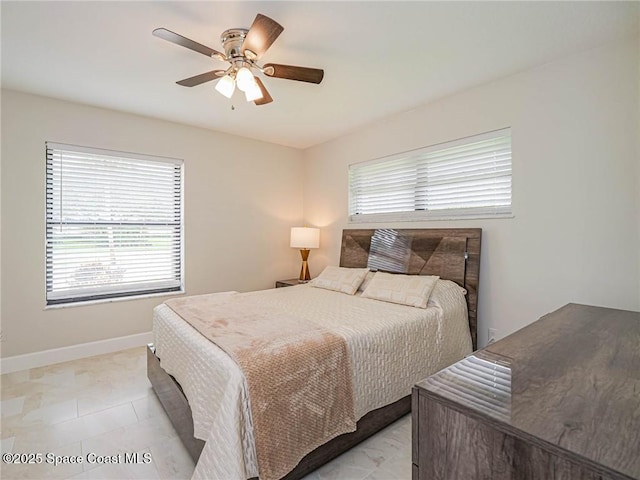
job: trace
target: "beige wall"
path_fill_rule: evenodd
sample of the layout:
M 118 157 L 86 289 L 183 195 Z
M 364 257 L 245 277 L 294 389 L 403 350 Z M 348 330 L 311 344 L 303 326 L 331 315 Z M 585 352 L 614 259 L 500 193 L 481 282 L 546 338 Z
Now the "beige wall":
M 639 38 L 583 53 L 478 87 L 379 122 L 305 152 L 197 128 L 10 91 L 2 91 L 1 212 L 1 297 L 2 358 L 16 355 L 150 331 L 152 307 L 163 298 L 142 299 L 44 311 L 44 226 L 45 140 L 185 159 L 185 258 L 187 294 L 235 289 L 244 291 L 271 287 L 275 279 L 297 276 L 300 254 L 288 247 L 289 227 L 304 222 L 322 227 L 321 249 L 312 253 L 309 266 L 315 276 L 325 265 L 338 263 L 341 230 L 347 226 L 347 168 L 349 164 L 511 125 L 513 131 L 514 219 L 396 223 L 394 227 L 480 227 L 484 228 L 479 321 L 480 345 L 486 341 L 487 327 L 495 327 L 502 337 L 566 303 L 575 302 L 640 310 L 640 126 L 638 107 L 640 103 Z
M 10 356 L 151 331 L 151 308 L 162 301 L 163 297 L 45 310 L 45 231 L 45 140 L 185 159 L 185 278 L 187 294 L 227 290 L 245 291 L 272 287 L 275 280 L 295 276 L 299 267 L 299 252 L 289 248 L 289 227 L 302 223 L 302 184 L 303 168 L 298 150 L 173 123 L 9 91 L 2 91 L 2 183 L 1 188 L 2 248 L 2 357 Z
M 488 327 L 496 327 L 499 338 L 570 302 L 640 310 L 639 221 L 638 99 L 640 84 L 638 39 L 631 40 L 575 55 L 526 72 L 486 84 L 374 124 L 330 142 L 305 150 L 305 217 L 308 223 L 322 227 L 323 243 L 321 251 L 313 253 L 319 266 L 337 263 L 342 228 L 349 227 L 347 216 L 347 165 L 511 125 L 513 138 L 513 219 L 415 222 L 396 223 L 397 228 L 482 227 L 483 233 L 479 311 L 479 344 L 485 344 Z M 363 228 L 379 226 L 366 223 Z

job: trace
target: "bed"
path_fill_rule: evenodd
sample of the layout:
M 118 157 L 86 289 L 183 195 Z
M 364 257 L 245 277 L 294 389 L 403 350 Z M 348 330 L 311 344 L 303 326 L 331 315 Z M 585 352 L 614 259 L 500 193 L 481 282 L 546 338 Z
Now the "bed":
M 223 309 L 236 308 L 241 300 L 247 309 L 282 311 L 283 304 L 295 318 L 315 315 L 329 323 L 334 322 L 332 329 L 345 338 L 353 373 L 354 424 L 348 433 L 342 433 L 309 451 L 295 467 L 276 478 L 298 479 L 327 462 L 410 411 L 410 387 L 420 379 L 456 361 L 476 347 L 477 304 L 481 229 L 359 229 L 343 231 L 339 267 L 419 275 L 438 275 L 440 279 L 425 310 L 362 298 L 361 293 L 351 296 L 307 285 L 243 294 L 228 293 L 205 296 L 201 299 Z M 154 309 L 154 345 L 148 349 L 148 375 L 154 389 L 187 449 L 197 463 L 193 478 L 251 478 L 257 476 L 256 442 L 262 427 L 253 430 L 251 403 L 243 374 L 231 358 L 181 318 L 175 311 L 163 304 Z M 458 291 L 467 291 L 462 300 L 463 314 L 458 303 L 448 298 Z M 423 338 L 440 338 L 434 346 L 423 342 Z M 435 318 L 458 318 L 462 315 L 464 326 L 458 320 L 436 321 Z M 382 339 L 375 333 L 388 330 L 394 333 Z M 394 343 L 393 349 L 383 342 Z M 404 344 L 410 353 L 402 351 Z

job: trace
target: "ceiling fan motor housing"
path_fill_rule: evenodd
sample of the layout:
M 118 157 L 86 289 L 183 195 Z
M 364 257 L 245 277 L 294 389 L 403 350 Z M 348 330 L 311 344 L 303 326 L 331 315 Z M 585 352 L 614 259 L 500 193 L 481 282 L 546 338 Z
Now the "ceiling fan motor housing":
M 221 36 L 221 41 L 224 47 L 226 56 L 229 61 L 239 58 L 245 59 L 245 55 L 242 50 L 243 43 L 248 31 L 247 29 L 235 28 L 233 29 L 229 29 L 224 31 Z

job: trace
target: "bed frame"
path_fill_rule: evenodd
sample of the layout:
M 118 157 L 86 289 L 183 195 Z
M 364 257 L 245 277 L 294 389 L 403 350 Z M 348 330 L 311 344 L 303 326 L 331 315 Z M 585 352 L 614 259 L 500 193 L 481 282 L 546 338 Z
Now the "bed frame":
M 437 275 L 444 279 L 453 280 L 468 291 L 466 296 L 473 349 L 477 349 L 477 312 L 481 235 L 481 229 L 347 229 L 343 231 L 340 264 L 344 267 L 368 267 L 375 270 L 422 275 Z M 411 411 L 411 399 L 408 395 L 398 401 L 368 413 L 358 421 L 356 431 L 338 436 L 305 456 L 295 468 L 281 480 L 297 480 L 330 461 Z M 159 399 L 182 441 L 196 463 L 206 442 L 194 438 L 193 417 L 189 404 L 178 382 L 163 370 L 151 344 L 147 352 L 147 365 L 148 377 Z
M 477 350 L 477 314 L 481 237 L 483 229 L 363 229 L 343 230 L 340 262 L 340 266 L 355 268 L 368 267 L 373 270 L 377 270 L 416 275 L 436 275 L 443 279 L 452 280 L 467 290 L 466 298 L 469 317 L 469 325 L 473 346 L 473 350 Z

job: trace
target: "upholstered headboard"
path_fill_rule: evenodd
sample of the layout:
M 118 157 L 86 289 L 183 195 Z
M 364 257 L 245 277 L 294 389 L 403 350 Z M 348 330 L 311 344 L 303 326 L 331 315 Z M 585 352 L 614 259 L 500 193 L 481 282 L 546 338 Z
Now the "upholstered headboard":
M 373 270 L 380 270 L 398 273 L 422 275 L 438 275 L 443 279 L 452 280 L 467 290 L 466 298 L 469 316 L 469 324 L 474 351 L 477 347 L 477 314 L 480 256 L 482 229 L 343 229 L 340 266 L 355 268 L 368 267 Z

